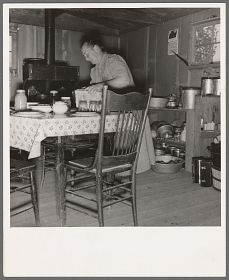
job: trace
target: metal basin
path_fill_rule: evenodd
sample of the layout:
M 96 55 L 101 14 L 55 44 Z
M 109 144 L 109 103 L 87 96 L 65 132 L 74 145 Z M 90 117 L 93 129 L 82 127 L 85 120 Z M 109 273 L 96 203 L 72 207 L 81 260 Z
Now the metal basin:
M 168 98 L 166 97 L 152 97 L 150 101 L 150 107 L 153 108 L 165 108 L 168 102 Z
M 156 161 L 154 165 L 152 165 L 152 170 L 158 173 L 168 173 L 166 174 L 173 173 L 177 173 L 182 167 L 184 163 L 184 160 L 180 158 L 174 156 L 168 155 L 158 155 L 160 156 L 156 156 Z

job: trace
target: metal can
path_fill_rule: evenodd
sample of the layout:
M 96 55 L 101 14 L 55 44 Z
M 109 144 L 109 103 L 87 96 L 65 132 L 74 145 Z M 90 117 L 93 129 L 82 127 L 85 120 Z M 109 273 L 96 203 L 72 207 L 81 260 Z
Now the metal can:
M 214 80 L 213 78 L 203 77 L 201 80 L 201 95 L 205 95 L 214 94 Z
M 171 155 L 175 155 L 175 153 L 176 147 L 172 146 L 168 147 L 169 152 Z
M 201 157 L 193 157 L 192 160 L 192 173 L 193 183 L 197 183 L 202 186 L 205 187 L 211 187 L 212 185 L 212 175 L 211 170 L 212 164 L 212 160 L 211 158 Z

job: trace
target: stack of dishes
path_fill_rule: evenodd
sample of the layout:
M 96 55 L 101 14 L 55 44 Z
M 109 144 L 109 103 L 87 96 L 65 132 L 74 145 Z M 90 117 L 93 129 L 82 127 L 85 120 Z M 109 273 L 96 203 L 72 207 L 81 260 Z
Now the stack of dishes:
M 44 116 L 44 113 L 37 111 L 19 111 L 15 113 L 12 115 L 20 117 L 35 118 L 39 118 Z
M 30 105 L 30 108 L 33 110 L 42 112 L 46 113 L 50 113 L 52 111 L 52 107 L 48 104 L 38 104 L 34 105 Z

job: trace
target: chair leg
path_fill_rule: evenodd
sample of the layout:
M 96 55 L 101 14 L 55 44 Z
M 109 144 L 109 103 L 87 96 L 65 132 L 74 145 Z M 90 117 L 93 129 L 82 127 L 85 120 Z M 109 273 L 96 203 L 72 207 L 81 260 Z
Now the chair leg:
M 72 180 L 75 176 L 76 172 L 72 169 L 71 169 L 70 173 L 70 177 Z M 72 188 L 73 186 L 74 188 L 75 183 L 73 180 L 71 183 Z
M 96 182 L 96 188 L 97 202 L 98 216 L 99 226 L 103 227 L 104 225 L 103 206 L 102 208 L 103 201 L 102 188 L 102 179 L 100 174 L 98 177 L 97 175 Z
M 62 225 L 65 226 L 66 224 L 66 215 L 67 217 L 66 208 L 66 193 L 65 189 L 66 191 L 67 179 L 67 170 L 65 166 L 64 168 L 64 172 L 63 170 L 64 176 L 64 186 L 61 191 L 62 192 L 61 196 L 62 200 L 61 205 L 62 205 L 61 207 L 63 208 L 62 217 Z
M 37 186 L 34 179 L 34 171 L 32 171 L 30 172 L 31 188 L 31 198 L 33 206 L 34 213 L 35 217 L 35 221 L 37 226 L 40 226 L 39 208 L 38 193 Z
M 45 147 L 41 148 L 43 149 L 42 152 L 42 175 L 40 185 L 40 189 L 43 188 L 45 176 Z
M 132 200 L 132 210 L 133 216 L 134 226 L 138 226 L 137 213 L 136 195 L 136 176 L 135 172 L 132 176 L 132 197 L 133 195 Z

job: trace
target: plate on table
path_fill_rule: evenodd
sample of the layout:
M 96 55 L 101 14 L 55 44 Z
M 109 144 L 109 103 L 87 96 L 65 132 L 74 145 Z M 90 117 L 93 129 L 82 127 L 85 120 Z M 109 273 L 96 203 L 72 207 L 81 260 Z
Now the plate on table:
M 21 111 L 17 112 L 13 115 L 16 116 L 23 117 L 27 117 L 31 118 L 32 117 L 37 118 L 35 117 L 40 117 L 44 116 L 44 113 L 37 111 Z
M 74 112 L 76 113 L 72 113 L 71 116 L 79 116 L 83 117 L 90 116 L 96 116 L 100 115 L 96 112 Z

